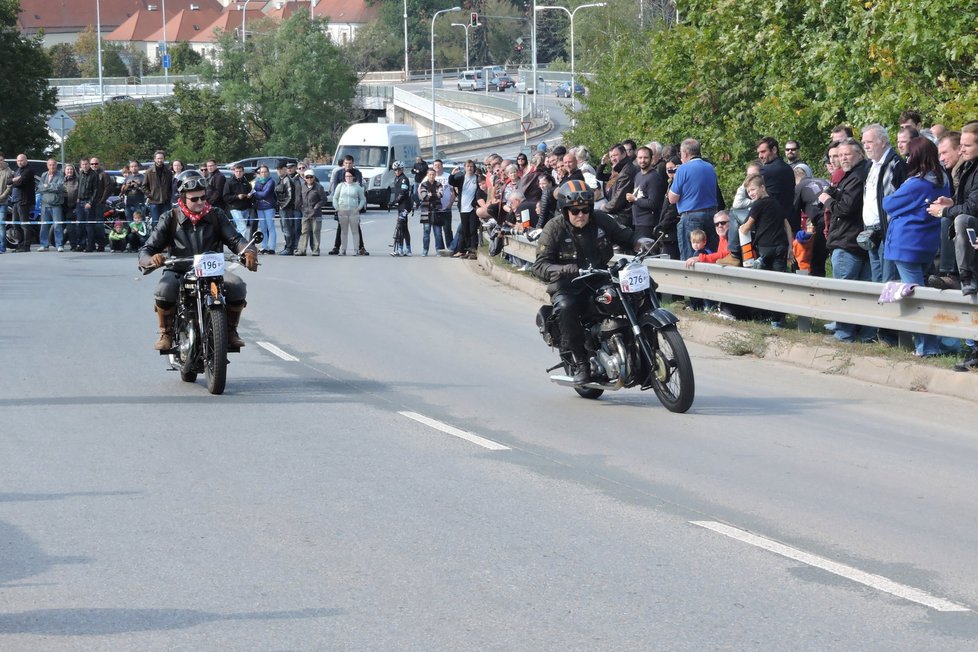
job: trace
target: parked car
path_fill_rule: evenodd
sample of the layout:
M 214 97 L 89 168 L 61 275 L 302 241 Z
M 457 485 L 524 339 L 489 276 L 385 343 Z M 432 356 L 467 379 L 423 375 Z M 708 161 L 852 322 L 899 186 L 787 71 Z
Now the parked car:
M 323 209 L 323 214 L 331 214 L 336 212 L 330 201 L 330 189 L 332 176 L 338 166 L 331 164 L 323 164 L 321 165 L 315 165 L 311 167 L 317 180 L 323 189 L 326 200 Z
M 515 82 L 507 73 L 503 72 L 495 75 L 495 77 L 498 87 L 498 91 L 503 91 L 507 88 L 515 86 Z
M 571 82 L 565 81 L 558 86 L 555 92 L 555 96 L 567 98 L 571 97 Z M 585 89 L 580 83 L 574 82 L 574 93 L 578 95 L 585 95 Z
M 282 165 L 290 163 L 298 163 L 298 159 L 293 157 L 279 156 L 263 156 L 259 157 L 249 158 L 229 163 L 226 167 L 230 169 L 239 164 L 243 166 L 246 173 L 254 173 L 260 165 L 268 165 L 270 172 L 275 172 Z

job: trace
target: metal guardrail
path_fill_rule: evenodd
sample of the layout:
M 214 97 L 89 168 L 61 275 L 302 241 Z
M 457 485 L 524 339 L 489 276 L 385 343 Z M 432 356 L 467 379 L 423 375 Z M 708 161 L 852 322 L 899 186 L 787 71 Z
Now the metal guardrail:
M 917 287 L 913 295 L 892 303 L 878 304 L 882 285 L 878 283 L 844 280 L 715 265 L 703 263 L 687 269 L 683 261 L 663 259 L 646 259 L 646 266 L 651 269 L 660 293 L 706 299 L 811 318 L 863 325 L 900 331 L 956 338 L 974 338 L 978 333 L 978 302 L 975 297 L 963 297 L 958 290 L 940 290 L 924 287 Z M 509 237 L 504 252 L 520 260 L 531 262 L 536 258 L 536 244 L 518 235 Z

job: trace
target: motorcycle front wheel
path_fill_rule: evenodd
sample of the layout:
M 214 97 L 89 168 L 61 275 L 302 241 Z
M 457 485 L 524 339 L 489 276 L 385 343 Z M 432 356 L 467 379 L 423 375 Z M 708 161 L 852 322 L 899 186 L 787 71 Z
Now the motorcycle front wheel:
M 227 316 L 223 308 L 214 308 L 209 310 L 205 325 L 204 339 L 206 344 L 207 358 L 204 365 L 208 391 L 212 394 L 222 394 L 226 384 L 227 358 Z
M 656 358 L 656 365 L 651 377 L 652 388 L 662 404 L 670 411 L 683 414 L 692 406 L 695 390 L 694 378 L 691 361 L 684 341 L 675 326 L 668 326 L 658 331 L 649 325 L 642 327 L 642 333 L 649 343 L 658 342 L 658 346 L 654 347 L 654 354 Z

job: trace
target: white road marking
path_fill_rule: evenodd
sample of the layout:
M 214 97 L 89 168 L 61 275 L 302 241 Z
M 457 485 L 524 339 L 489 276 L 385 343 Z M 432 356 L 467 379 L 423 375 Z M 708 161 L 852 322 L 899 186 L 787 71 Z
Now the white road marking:
M 400 411 L 399 414 L 438 430 L 450 435 L 469 441 L 490 450 L 511 450 L 509 447 L 466 431 L 454 427 L 422 415 L 413 412 L 405 411 Z
M 745 543 L 829 572 L 892 595 L 944 612 L 963 612 L 972 611 L 968 607 L 934 596 L 924 591 L 895 582 L 882 576 L 862 571 L 853 567 L 826 559 L 728 525 L 710 521 L 689 521 L 693 524 L 719 533 Z
M 274 355 L 286 361 L 295 362 L 299 362 L 298 358 L 287 353 L 275 345 L 268 342 L 258 341 L 257 344 Z

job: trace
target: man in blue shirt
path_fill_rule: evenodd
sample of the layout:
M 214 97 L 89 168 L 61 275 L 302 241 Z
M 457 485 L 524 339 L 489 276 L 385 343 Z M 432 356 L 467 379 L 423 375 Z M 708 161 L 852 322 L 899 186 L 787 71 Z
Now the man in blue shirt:
M 680 155 L 682 163 L 677 170 L 672 186 L 668 193 L 668 198 L 671 203 L 676 204 L 680 215 L 680 221 L 677 227 L 677 236 L 681 260 L 686 260 L 694 255 L 688 233 L 698 229 L 712 235 L 717 240 L 712 224 L 712 219 L 718 208 L 718 181 L 715 167 L 701 158 L 700 142 L 690 137 L 682 142 L 680 148 Z M 715 250 L 718 243 L 707 240 L 708 249 Z

